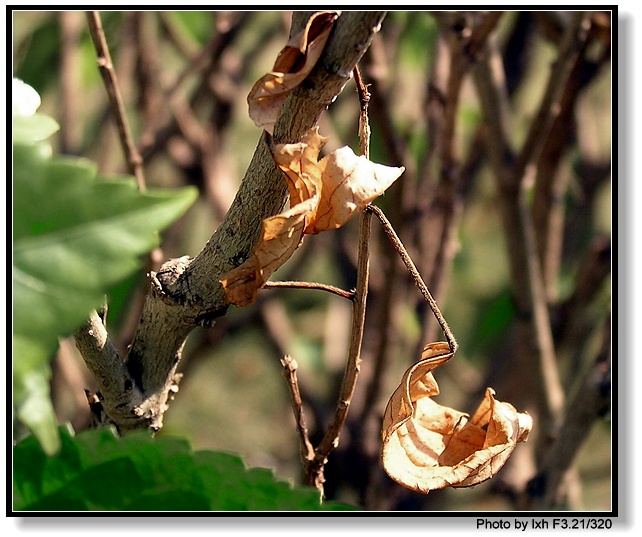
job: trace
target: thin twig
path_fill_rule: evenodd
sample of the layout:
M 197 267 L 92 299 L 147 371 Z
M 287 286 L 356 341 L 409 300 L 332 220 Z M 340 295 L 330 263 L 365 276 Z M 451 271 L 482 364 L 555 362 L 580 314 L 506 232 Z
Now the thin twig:
M 144 193 L 147 189 L 143 165 L 143 159 L 134 142 L 128 122 L 116 72 L 112 60 L 102 24 L 100 13 L 96 11 L 87 11 L 86 15 L 90 32 L 97 55 L 97 62 L 108 95 L 111 111 L 116 123 L 120 141 L 130 173 L 135 176 L 139 191 Z M 158 270 L 164 256 L 161 247 L 156 247 L 148 255 L 145 262 L 145 272 Z M 139 319 L 142 308 L 142 301 L 133 305 L 132 310 L 133 318 Z M 124 331 L 123 336 L 128 334 Z
M 596 299 L 604 289 L 604 283 L 611 273 L 611 243 L 609 238 L 599 237 L 593 242 L 587 255 L 579 263 L 575 286 L 571 295 L 564 301 L 556 306 L 557 311 L 552 315 L 555 320 L 553 331 L 558 351 L 558 357 L 570 358 L 569 369 L 572 373 L 567 377 L 567 382 L 574 380 L 579 364 L 576 357 L 590 340 L 588 335 L 595 325 L 595 309 L 593 305 Z
M 369 123 L 368 110 L 370 98 L 370 94 L 365 84 L 362 79 L 360 72 L 359 67 L 355 66 L 353 73 L 359 97 L 360 108 L 359 127 L 360 150 L 360 154 L 369 159 L 370 127 Z
M 339 445 L 339 437 L 347 416 L 348 411 L 354 392 L 360 368 L 360 355 L 363 336 L 369 276 L 369 242 L 371 223 L 371 213 L 366 210 L 361 212 L 360 217 L 358 258 L 357 265 L 357 280 L 353 306 L 352 324 L 350 345 L 343 378 L 334 418 L 325 435 L 317 447 L 313 459 L 306 469 L 306 483 L 322 488 L 324 480 L 323 472 L 328 456 Z
M 460 92 L 468 65 L 465 59 L 462 41 L 458 34 L 452 34 L 450 38 L 450 57 L 443 113 L 441 140 L 441 183 L 451 186 L 453 182 L 454 169 L 457 162 L 456 153 L 456 137 L 457 115 L 459 108 Z
M 463 203 L 459 194 L 461 166 L 457 154 L 457 122 L 461 91 L 465 76 L 470 67 L 470 63 L 465 51 L 467 46 L 472 42 L 476 47 L 477 40 L 488 34 L 473 32 L 469 40 L 464 39 L 465 31 L 459 32 L 448 30 L 448 74 L 444 84 L 444 102 L 438 122 L 439 130 L 437 134 L 438 151 L 432 155 L 440 158 L 439 169 L 439 180 L 434 191 L 429 195 L 432 199 L 426 216 L 430 227 L 435 229 L 434 238 L 422 238 L 420 244 L 425 241 L 427 246 L 432 246 L 431 251 L 423 251 L 425 258 L 432 260 L 430 270 L 424 273 L 428 282 L 436 297 L 442 295 L 446 285 L 447 274 L 455 253 L 456 229 L 462 210 Z M 432 339 L 434 327 L 428 318 L 424 318 L 424 332 Z M 427 187 L 432 182 L 426 181 Z
M 298 367 L 297 362 L 287 354 L 281 361 L 283 368 L 283 374 L 287 381 L 297 428 L 300 438 L 300 446 L 301 458 L 305 469 L 314 457 L 314 449 L 309 439 L 309 434 L 303 410 L 303 405 L 296 372 Z M 323 485 L 322 482 L 316 485 L 322 493 L 323 491 Z
M 232 32 L 233 36 L 236 32 L 236 28 L 246 22 L 248 18 L 246 14 L 240 14 L 224 32 L 215 32 L 208 42 L 197 52 L 188 54 L 184 52 L 186 58 L 188 63 L 169 86 L 166 91 L 166 97 L 168 100 L 173 98 L 177 92 L 192 75 L 198 71 L 206 69 L 209 73 L 213 67 L 218 65 L 222 50 L 229 45 L 230 40 L 225 38 L 225 34 Z
M 157 121 L 146 126 L 144 131 L 140 138 L 140 151 L 146 160 L 153 154 L 164 148 L 171 137 L 185 125 L 179 125 L 182 114 L 189 112 L 190 116 L 194 116 L 192 110 L 196 109 L 202 104 L 206 102 L 210 104 L 216 100 L 212 95 L 212 88 L 210 83 L 214 74 L 220 67 L 220 60 L 224 52 L 228 48 L 251 14 L 242 12 L 225 31 L 218 32 L 208 41 L 177 77 L 163 90 L 164 98 L 162 103 L 163 109 L 159 108 Z M 189 99 L 179 91 L 191 77 L 200 70 L 201 72 Z M 164 113 L 168 106 L 171 116 L 168 120 Z M 200 126 L 195 132 L 204 131 Z M 194 121 L 190 121 L 193 129 Z M 201 147 L 200 143 L 196 146 Z
M 297 426 L 301 440 L 301 452 L 304 465 L 304 475 L 306 484 L 314 486 L 324 493 L 324 468 L 330 454 L 339 444 L 339 437 L 347 417 L 348 410 L 354 393 L 360 368 L 361 352 L 365 319 L 365 311 L 369 277 L 369 245 L 371 221 L 371 214 L 365 209 L 360 215 L 359 241 L 357 267 L 357 283 L 355 292 L 347 292 L 332 286 L 305 282 L 271 282 L 265 287 L 291 287 L 321 289 L 352 299 L 353 307 L 351 337 L 349 351 L 334 418 L 327 431 L 317 448 L 313 450 L 308 438 L 301 406 L 301 400 L 295 375 L 296 365 L 287 355 L 282 362 L 286 377 L 290 382 L 290 387 Z M 359 125 L 360 149 L 362 155 L 369 155 L 369 132 L 367 109 L 369 95 L 356 66 L 353 71 L 358 90 L 361 106 L 361 113 Z
M 134 12 L 133 23 L 134 28 L 135 64 L 138 95 L 136 106 L 140 116 L 142 124 L 147 124 L 155 118 L 158 103 L 163 100 L 159 82 L 161 78 L 159 69 L 161 62 L 159 55 L 161 48 L 156 28 L 156 21 L 153 13 L 139 12 Z
M 105 37 L 100 15 L 98 11 L 90 11 L 86 13 L 90 31 L 97 54 L 97 61 L 107 92 L 113 115 L 116 121 L 119 136 L 127 162 L 129 170 L 136 178 L 140 191 L 146 191 L 146 186 L 143 168 L 143 160 L 134 143 L 127 121 L 123 102 L 109 50 Z
M 371 214 L 365 210 L 360 213 L 359 241 L 356 290 L 347 296 L 343 290 L 321 284 L 306 283 L 306 288 L 318 288 L 332 291 L 353 301 L 353 318 L 349 351 L 334 419 L 319 445 L 310 456 L 307 432 L 300 426 L 300 404 L 293 403 L 301 440 L 302 457 L 304 462 L 304 472 L 306 483 L 317 487 L 323 496 L 324 467 L 331 452 L 338 446 L 340 434 L 347 417 L 348 410 L 354 393 L 360 368 L 361 350 L 364 329 L 366 300 L 369 280 L 369 245 L 371 221 Z M 359 125 L 360 153 L 368 158 L 370 132 L 367 112 L 369 96 L 367 89 L 362 80 L 357 65 L 353 71 L 358 90 L 361 110 Z M 291 391 L 299 387 L 291 383 Z M 304 283 L 302 282 L 279 282 L 283 283 Z
M 555 422 L 561 417 L 565 397 L 560 378 L 547 303 L 544 282 L 540 263 L 537 252 L 535 233 L 532 223 L 529 205 L 523 190 L 517 200 L 524 244 L 524 252 L 527 271 L 529 300 L 531 308 L 533 329 L 547 405 L 552 417 Z
M 355 297 L 355 291 L 349 291 L 330 285 L 316 282 L 294 281 L 269 281 L 264 284 L 264 288 L 293 288 L 302 289 L 321 290 L 329 292 L 352 301 Z
M 404 246 L 390 223 L 383 212 L 379 207 L 370 204 L 365 210 L 375 214 L 383 226 L 385 232 L 388 237 L 407 268 L 415 283 L 428 303 L 440 326 L 447 340 L 451 352 L 456 352 L 458 345 L 452 332 L 435 301 Z
M 381 40 L 377 40 L 371 46 L 362 63 L 370 74 L 370 80 L 375 89 L 369 97 L 368 110 L 378 127 L 378 135 L 387 155 L 387 159 L 391 165 L 398 166 L 403 165 L 406 169 L 404 177 L 414 177 L 416 173 L 415 159 L 409 157 L 407 142 L 394 127 L 390 102 L 398 94 L 391 89 L 393 77 L 384 77 L 382 73 L 388 72 L 391 68 L 387 63 Z
M 566 212 L 565 193 L 569 188 L 570 173 L 565 172 L 560 165 L 563 157 L 568 153 L 566 144 L 561 144 L 559 140 L 567 140 L 576 127 L 576 112 L 577 104 L 583 92 L 602 71 L 603 64 L 593 62 L 592 55 L 588 52 L 594 43 L 593 32 L 589 30 L 589 37 L 585 39 L 578 33 L 577 49 L 570 55 L 576 57 L 558 101 L 559 112 L 547 133 L 545 142 L 537 161 L 537 171 L 532 207 L 533 221 L 536 233 L 538 252 L 542 266 L 547 298 L 550 304 L 557 302 L 559 273 L 566 226 Z M 584 187 L 584 201 L 588 204 L 589 190 Z M 560 51 L 560 56 L 567 53 Z M 569 40 L 565 37 L 561 42 Z

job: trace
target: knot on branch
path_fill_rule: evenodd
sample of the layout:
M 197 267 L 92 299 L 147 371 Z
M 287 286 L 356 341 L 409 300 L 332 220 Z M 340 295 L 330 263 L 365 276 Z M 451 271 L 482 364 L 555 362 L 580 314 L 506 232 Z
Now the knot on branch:
M 180 288 L 178 282 L 193 259 L 189 256 L 184 256 L 167 261 L 162 265 L 158 272 L 151 272 L 149 276 L 152 287 L 152 292 L 159 297 L 166 303 L 172 305 L 183 305 L 186 298 L 185 294 L 179 290 Z

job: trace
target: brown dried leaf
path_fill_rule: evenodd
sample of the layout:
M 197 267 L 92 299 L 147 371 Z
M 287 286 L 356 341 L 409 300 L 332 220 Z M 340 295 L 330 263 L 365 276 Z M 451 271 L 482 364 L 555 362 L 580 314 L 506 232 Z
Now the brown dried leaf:
M 259 290 L 269 278 L 273 272 L 286 262 L 299 246 L 302 240 L 307 216 L 318 201 L 315 196 L 278 215 L 263 220 L 263 229 L 261 238 L 252 256 L 246 260 L 243 264 L 227 273 L 221 281 L 226 293 L 226 300 L 230 303 L 242 307 L 253 303 Z
M 453 357 L 447 344 L 440 342 L 425 346 L 421 360 L 406 371 L 400 385 L 393 394 L 385 411 L 382 428 L 382 461 L 385 471 L 397 482 L 418 492 L 424 492 L 449 486 L 464 487 L 476 485 L 494 476 L 505 463 L 518 442 L 525 441 L 532 427 L 532 418 L 526 413 L 518 413 L 513 406 L 496 400 L 492 388 L 487 388 L 484 398 L 473 416 L 436 403 L 430 398 L 440 392 L 431 371 Z
M 378 196 L 403 173 L 404 168 L 392 168 L 372 163 L 364 157 L 358 157 L 348 148 L 341 148 L 318 162 L 318 156 L 327 139 L 318 135 L 318 127 L 310 130 L 300 143 L 276 145 L 272 150 L 275 161 L 285 174 L 290 195 L 290 210 L 263 221 L 262 235 L 253 255 L 240 266 L 227 273 L 221 281 L 226 293 L 226 301 L 237 306 L 247 306 L 255 300 L 257 292 L 265 283 L 272 273 L 284 263 L 300 245 L 304 234 L 315 234 L 321 231 L 340 227 L 356 212 Z
M 289 191 L 291 208 L 296 205 L 316 195 L 321 190 L 323 181 L 322 176 L 322 171 L 318 164 L 318 157 L 321 150 L 327 142 L 327 138 L 319 136 L 317 127 L 307 132 L 300 143 L 292 144 L 278 144 L 272 150 L 273 157 L 277 165 L 285 173 Z
M 318 155 L 326 140 L 318 135 L 318 127 L 309 131 L 303 141 L 298 144 L 279 144 L 274 147 L 273 154 L 275 161 L 287 176 L 291 196 L 298 197 L 301 192 L 320 191 L 319 203 L 305 230 L 305 234 L 313 234 L 341 227 L 357 212 L 379 196 L 403 173 L 404 167 L 390 167 L 374 163 L 363 156 L 358 156 L 348 147 L 340 148 L 318 161 Z
M 312 15 L 303 30 L 290 38 L 288 44 L 281 50 L 271 71 L 256 82 L 248 96 L 249 114 L 257 126 L 263 128 L 271 134 L 279 112 L 289 93 L 293 89 L 305 79 L 318 60 L 326 43 L 333 25 L 340 13 L 335 11 L 322 11 Z
M 306 233 L 316 233 L 320 231 L 334 229 L 341 227 L 357 212 L 379 196 L 403 173 L 404 167 L 390 167 L 374 163 L 369 160 L 364 156 L 358 156 L 348 147 L 341 147 L 326 157 L 318 164 L 322 170 L 323 184 L 319 204 L 314 222 L 314 227 L 307 229 Z

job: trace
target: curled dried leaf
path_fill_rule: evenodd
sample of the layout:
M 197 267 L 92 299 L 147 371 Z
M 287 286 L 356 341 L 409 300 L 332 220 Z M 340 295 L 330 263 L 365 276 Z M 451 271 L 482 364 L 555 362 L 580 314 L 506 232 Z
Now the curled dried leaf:
M 447 487 L 464 487 L 476 485 L 494 476 L 503 466 L 518 443 L 526 440 L 532 426 L 532 418 L 526 413 L 520 413 L 510 404 L 497 401 L 491 388 L 487 388 L 484 398 L 472 417 L 464 413 L 435 403 L 431 398 L 440 392 L 431 371 L 453 357 L 447 344 L 440 342 L 427 345 L 420 361 L 407 370 L 400 385 L 393 394 L 385 411 L 382 429 L 382 460 L 385 471 L 397 482 L 415 491 L 426 493 L 431 490 Z
M 288 177 L 291 199 L 300 199 L 301 192 L 319 192 L 319 201 L 305 229 L 305 234 L 314 234 L 327 230 L 336 229 L 344 225 L 353 215 L 379 196 L 403 173 L 404 167 L 390 167 L 374 163 L 363 156 L 358 156 L 348 147 L 341 147 L 318 161 L 319 152 L 327 140 L 318 134 L 318 128 L 313 128 L 306 135 L 300 144 L 279 144 L 273 147 L 273 155 L 276 163 Z
M 278 55 L 272 70 L 257 81 L 248 95 L 249 115 L 258 127 L 265 128 L 271 135 L 280 109 L 290 92 L 306 78 L 320 57 L 334 23 L 338 17 L 340 12 L 332 11 L 321 11 L 313 14 L 308 21 L 304 29 L 291 37 L 287 44 Z
M 278 144 L 272 148 L 272 155 L 279 168 L 284 172 L 287 182 L 290 198 L 290 203 L 292 207 L 316 195 L 321 189 L 323 181 L 322 176 L 322 171 L 318 164 L 318 157 L 321 150 L 327 142 L 327 138 L 318 135 L 318 128 L 313 128 L 306 133 L 300 143 L 290 144 Z
M 341 147 L 323 159 L 319 164 L 322 170 L 323 178 L 323 185 L 320 199 L 313 228 L 308 229 L 306 233 L 317 233 L 321 231 L 339 228 L 347 222 L 353 215 L 379 196 L 403 173 L 404 167 L 391 167 L 373 163 L 364 156 L 358 156 L 348 147 Z
M 247 306 L 255 300 L 257 293 L 273 272 L 279 268 L 299 246 L 304 234 L 315 234 L 321 231 L 338 228 L 347 222 L 349 218 L 385 191 L 403 172 L 405 168 L 394 168 L 373 163 L 364 157 L 358 157 L 347 147 L 341 148 L 318 161 L 319 154 L 327 139 L 318 135 L 318 127 L 309 131 L 300 143 L 275 145 L 272 152 L 276 163 L 285 174 L 290 195 L 290 209 L 280 214 L 264 220 L 262 235 L 253 255 L 240 266 L 226 274 L 221 281 L 225 289 L 227 302 L 240 306 Z

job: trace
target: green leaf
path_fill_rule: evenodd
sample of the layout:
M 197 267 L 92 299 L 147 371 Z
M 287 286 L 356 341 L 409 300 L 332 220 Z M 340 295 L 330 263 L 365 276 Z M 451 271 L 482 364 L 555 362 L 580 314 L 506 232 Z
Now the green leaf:
M 48 116 L 40 114 L 36 114 L 28 117 L 20 116 L 14 116 L 13 121 L 13 143 L 23 143 L 27 144 L 44 140 L 59 130 L 59 126 L 57 122 Z
M 148 432 L 133 433 L 119 439 L 110 429 L 90 430 L 73 437 L 69 430 L 61 428 L 62 447 L 56 456 L 48 457 L 33 436 L 24 440 L 13 449 L 14 501 L 13 508 L 17 511 L 192 511 L 351 510 L 351 506 L 330 502 L 320 503 L 318 490 L 308 487 L 293 487 L 290 483 L 277 479 L 270 470 L 258 468 L 248 470 L 238 456 L 227 453 L 208 451 L 193 452 L 187 441 L 175 438 L 152 438 Z
M 14 362 L 13 374 L 20 382 L 14 382 L 14 401 L 20 402 L 16 406 L 16 417 L 26 425 L 31 431 L 36 431 L 43 446 L 49 453 L 55 452 L 59 447 L 59 441 L 54 410 L 49 397 L 49 384 L 51 373 L 50 368 L 46 366 L 51 355 L 51 350 L 28 337 L 14 336 L 13 350 Z M 15 360 L 16 356 L 24 357 L 24 360 Z
M 20 143 L 29 144 L 44 140 L 50 136 L 59 129 L 58 123 L 52 118 L 48 116 L 35 113 L 41 103 L 40 95 L 30 86 L 19 79 L 14 78 L 12 82 L 12 107 L 13 129 L 13 144 Z
M 15 144 L 13 150 L 14 219 L 13 224 L 14 360 L 14 399 L 17 415 L 43 442 L 43 446 L 51 453 L 57 449 L 56 434 L 47 381 L 50 375 L 49 361 L 57 346 L 57 337 L 69 335 L 80 326 L 91 310 L 100 306 L 108 289 L 140 268 L 142 256 L 159 243 L 158 232 L 176 220 L 192 203 L 197 195 L 196 189 L 153 190 L 140 194 L 132 178 L 107 180 L 96 176 L 96 166 L 87 160 L 63 157 L 49 158 L 49 148 L 44 142 L 30 145 Z

